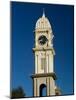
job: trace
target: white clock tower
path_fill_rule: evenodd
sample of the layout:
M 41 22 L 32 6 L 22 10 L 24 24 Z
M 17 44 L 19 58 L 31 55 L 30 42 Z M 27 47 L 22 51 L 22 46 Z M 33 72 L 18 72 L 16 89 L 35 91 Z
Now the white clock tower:
M 55 82 L 56 76 L 54 70 L 54 58 L 55 52 L 53 46 L 53 37 L 54 37 L 51 25 L 49 21 L 45 15 L 44 11 L 42 16 L 43 17 L 41 17 L 37 20 L 34 33 L 35 35 L 35 47 L 33 49 L 35 56 L 35 72 L 32 76 L 33 82 L 33 92 L 35 97 L 39 96 L 43 96 L 43 89 L 46 88 L 46 96 L 56 95 L 55 94 Z

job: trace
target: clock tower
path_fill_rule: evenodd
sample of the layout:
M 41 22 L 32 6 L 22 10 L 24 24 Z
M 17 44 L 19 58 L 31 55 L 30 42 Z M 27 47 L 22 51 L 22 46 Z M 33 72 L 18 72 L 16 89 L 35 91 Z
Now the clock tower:
M 33 75 L 32 74 L 33 84 L 33 93 L 34 97 L 35 97 L 39 96 L 37 97 L 43 96 L 43 89 L 46 88 L 45 95 L 46 96 L 56 95 L 55 94 L 55 86 L 56 88 L 55 84 L 56 76 L 54 70 L 54 58 L 55 52 L 53 46 L 53 37 L 54 37 L 51 25 L 47 17 L 46 18 L 44 11 L 42 16 L 43 17 L 41 17 L 37 20 L 34 33 L 35 37 L 35 45 L 33 49 L 33 50 L 35 57 L 35 71 Z

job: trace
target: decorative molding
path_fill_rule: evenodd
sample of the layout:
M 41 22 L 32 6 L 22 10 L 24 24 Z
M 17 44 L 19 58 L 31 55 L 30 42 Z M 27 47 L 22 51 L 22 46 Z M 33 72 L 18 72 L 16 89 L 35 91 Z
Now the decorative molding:
M 58 79 L 57 78 L 56 74 L 54 73 L 46 73 L 40 74 L 42 73 L 38 74 L 34 74 L 30 77 L 34 78 L 45 77 L 53 77 L 54 80 Z
M 33 48 L 34 53 L 36 51 L 45 51 L 49 50 L 50 51 L 51 50 L 54 56 L 55 54 L 54 48 L 48 47 L 39 48 L 35 47 L 37 48 Z

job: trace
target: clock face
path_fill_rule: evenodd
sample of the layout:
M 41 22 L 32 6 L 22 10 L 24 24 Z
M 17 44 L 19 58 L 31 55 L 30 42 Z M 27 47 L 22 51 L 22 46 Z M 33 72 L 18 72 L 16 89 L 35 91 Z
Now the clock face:
M 40 36 L 38 40 L 41 45 L 44 45 L 47 41 L 47 40 L 46 36 L 42 35 L 43 36 Z

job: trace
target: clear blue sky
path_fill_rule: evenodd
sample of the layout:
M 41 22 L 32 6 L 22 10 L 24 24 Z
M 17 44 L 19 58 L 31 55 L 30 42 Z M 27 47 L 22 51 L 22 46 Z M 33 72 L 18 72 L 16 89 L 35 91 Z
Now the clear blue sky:
M 34 55 L 32 51 L 32 49 L 34 46 L 34 35 L 33 30 L 34 32 L 36 22 L 38 19 L 38 18 L 42 16 L 43 8 L 45 9 L 45 14 L 46 16 L 49 20 L 52 26 L 54 37 L 54 47 L 56 54 L 54 60 L 54 66 L 55 72 L 58 78 L 56 81 L 56 82 L 58 86 L 62 91 L 62 95 L 69 94 L 73 94 L 73 65 L 74 67 L 73 58 L 73 44 L 74 38 L 73 40 L 74 28 L 74 7 L 72 6 L 59 5 L 51 4 L 53 5 L 47 4 L 39 4 L 31 3 L 15 2 L 11 2 L 11 59 L 12 57 L 11 62 L 11 88 L 17 88 L 18 86 L 22 86 L 27 96 L 32 96 L 33 94 L 33 85 L 32 80 L 30 76 L 34 73 Z

